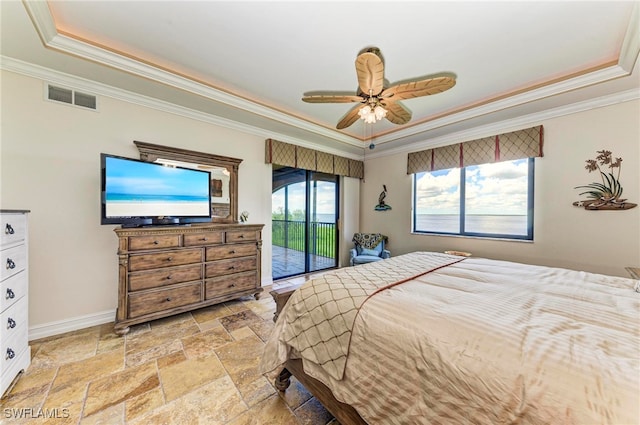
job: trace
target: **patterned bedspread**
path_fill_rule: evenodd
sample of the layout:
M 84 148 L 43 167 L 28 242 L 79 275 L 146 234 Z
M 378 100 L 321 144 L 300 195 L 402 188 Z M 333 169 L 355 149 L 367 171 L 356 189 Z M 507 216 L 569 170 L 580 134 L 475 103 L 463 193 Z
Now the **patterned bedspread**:
M 340 348 L 339 356 L 320 352 L 317 348 L 335 350 L 327 345 L 310 344 L 317 349 L 294 348 L 285 341 L 297 332 L 286 329 L 299 318 L 288 303 L 266 346 L 262 363 L 263 371 L 277 370 L 289 358 L 301 358 L 305 372 L 327 385 L 337 399 L 354 407 L 368 423 L 378 425 L 447 424 L 590 425 L 595 424 L 640 425 L 640 294 L 634 291 L 634 281 L 626 278 L 471 257 L 408 280 L 380 291 L 374 288 L 375 296 L 356 296 L 365 300 L 354 319 L 346 352 Z M 365 270 L 370 282 L 387 274 L 385 260 L 365 269 L 365 265 L 347 269 L 347 273 Z M 442 259 L 444 255 L 423 253 L 394 257 L 398 269 L 416 264 L 416 257 Z M 297 296 L 296 310 L 311 296 L 306 292 Z M 334 358 L 331 371 L 319 365 L 326 358 Z M 329 339 L 341 342 L 339 330 L 329 335 Z M 333 281 L 332 290 L 341 284 L 330 273 L 326 278 Z M 325 312 L 310 317 L 325 316 Z
M 460 257 L 441 254 L 419 252 L 355 267 L 343 268 L 332 273 L 328 273 L 306 283 L 289 298 L 284 315 L 288 325 L 282 332 L 281 341 L 297 351 L 305 359 L 322 368 L 335 379 L 342 379 L 349 349 L 353 325 L 361 307 L 369 297 L 382 290 L 445 266 L 461 261 Z

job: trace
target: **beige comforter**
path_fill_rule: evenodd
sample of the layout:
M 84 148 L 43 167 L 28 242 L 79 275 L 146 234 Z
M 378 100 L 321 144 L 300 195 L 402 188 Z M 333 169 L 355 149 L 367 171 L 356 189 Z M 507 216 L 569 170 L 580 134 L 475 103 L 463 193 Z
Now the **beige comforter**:
M 362 305 L 354 321 L 343 378 L 338 380 L 320 366 L 302 357 L 305 371 L 331 388 L 336 398 L 353 406 L 368 423 L 373 424 L 578 424 L 640 424 L 640 294 L 633 291 L 633 280 L 588 273 L 476 258 L 469 258 L 376 293 Z M 273 334 L 266 347 L 262 365 L 265 371 L 280 367 L 289 356 L 298 357 L 299 353 L 283 341 L 282 334 L 289 325 L 286 314 L 281 314 Z
M 356 267 L 344 268 L 333 273 L 328 273 L 307 283 L 292 295 L 287 303 L 287 309 L 281 313 L 286 316 L 283 320 L 289 325 L 282 329 L 280 340 L 300 354 L 302 358 L 320 367 L 334 379 L 342 379 L 349 350 L 353 326 L 360 309 L 367 299 L 380 291 L 445 266 L 461 261 L 461 259 L 441 254 L 412 253 L 404 256 L 370 264 L 366 267 Z

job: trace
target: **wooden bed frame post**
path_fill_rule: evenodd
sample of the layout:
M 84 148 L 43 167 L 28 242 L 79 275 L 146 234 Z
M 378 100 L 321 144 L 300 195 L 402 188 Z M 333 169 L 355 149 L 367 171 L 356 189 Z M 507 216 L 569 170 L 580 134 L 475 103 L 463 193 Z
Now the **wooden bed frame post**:
M 333 395 L 329 388 L 322 383 L 304 372 L 301 359 L 290 359 L 286 362 L 285 367 L 275 379 L 274 386 L 280 391 L 285 391 L 290 385 L 290 380 L 291 376 L 295 376 L 298 381 L 339 421 L 341 425 L 368 425 L 352 406 L 338 401 Z M 301 284 L 276 289 L 270 292 L 276 303 L 275 321 L 291 295 Z
M 284 392 L 290 385 L 290 378 L 293 374 L 287 370 L 289 369 L 284 368 L 276 378 L 274 384 L 277 390 L 282 391 Z

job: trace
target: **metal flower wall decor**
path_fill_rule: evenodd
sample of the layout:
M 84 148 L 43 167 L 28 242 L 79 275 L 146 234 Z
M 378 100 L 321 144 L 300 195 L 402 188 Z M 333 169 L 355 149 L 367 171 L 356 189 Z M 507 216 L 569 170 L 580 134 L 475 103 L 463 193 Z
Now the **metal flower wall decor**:
M 600 173 L 601 182 L 596 182 L 586 185 L 574 187 L 577 189 L 588 189 L 579 195 L 586 195 L 589 199 L 574 202 L 572 205 L 582 207 L 587 210 L 625 210 L 633 208 L 638 205 L 621 198 L 623 191 L 620 181 L 620 177 L 622 158 L 614 158 L 611 151 L 603 150 L 597 152 L 596 159 L 587 159 L 585 168 L 590 172 L 597 171 Z M 608 168 L 607 172 L 602 170 Z M 616 168 L 617 172 L 613 175 Z

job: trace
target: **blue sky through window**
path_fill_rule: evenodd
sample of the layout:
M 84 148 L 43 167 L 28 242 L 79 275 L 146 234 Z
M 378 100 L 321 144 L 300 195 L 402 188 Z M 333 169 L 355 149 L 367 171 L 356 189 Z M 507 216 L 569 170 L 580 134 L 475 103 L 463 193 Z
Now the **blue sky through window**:
M 335 183 L 331 182 L 317 181 L 317 214 L 329 214 L 334 215 L 336 206 L 335 195 Z M 290 212 L 298 210 L 305 211 L 305 183 L 301 182 L 288 185 L 288 207 Z M 284 210 L 284 200 L 285 190 L 282 188 L 272 194 L 272 213 L 277 213 Z
M 510 161 L 466 167 L 465 195 L 466 215 L 527 215 L 528 159 L 521 160 Z M 459 214 L 460 206 L 460 168 L 441 170 L 429 173 L 418 173 L 416 181 L 416 214 Z

